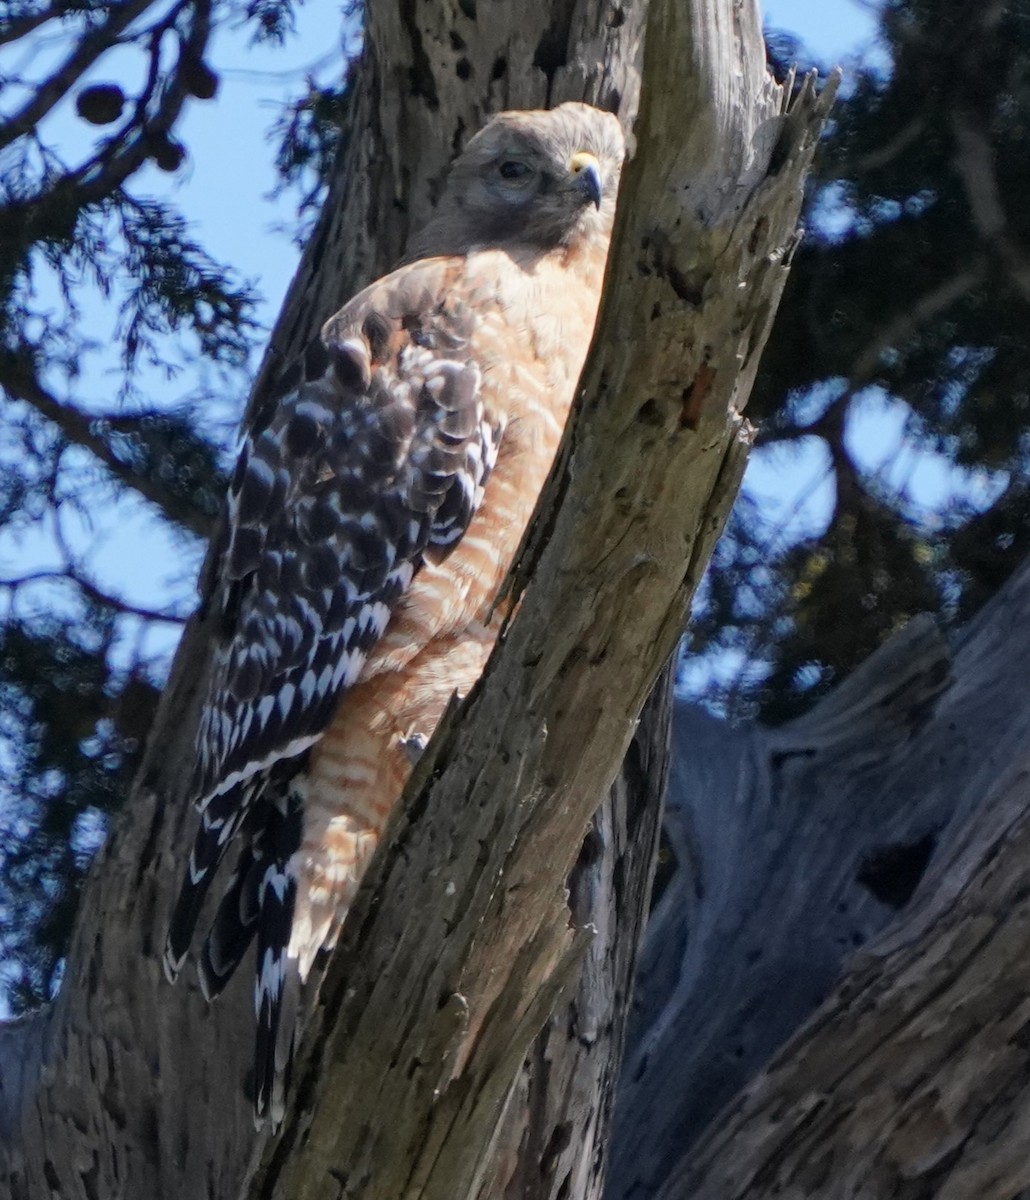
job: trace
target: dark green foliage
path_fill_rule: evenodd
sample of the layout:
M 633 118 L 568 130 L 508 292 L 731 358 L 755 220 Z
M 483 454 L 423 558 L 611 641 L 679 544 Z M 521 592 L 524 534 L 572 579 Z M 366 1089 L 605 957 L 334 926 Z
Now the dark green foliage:
M 289 0 L 247 0 L 245 7 L 245 19 L 254 25 L 254 40 L 282 43 L 294 29 L 294 4 Z
M 121 305 L 124 327 L 124 357 L 129 369 L 143 346 L 154 346 L 153 337 L 187 328 L 196 336 L 200 352 L 211 361 L 225 361 L 232 365 L 244 365 L 253 328 L 249 315 L 253 299 L 247 291 L 229 287 L 227 269 L 216 263 L 189 237 L 185 220 L 167 206 L 148 199 L 119 205 L 120 232 L 127 252 L 120 267 L 132 282 Z
M 124 465 L 136 489 L 160 491 L 165 515 L 177 524 L 206 536 L 220 507 L 227 481 L 217 448 L 199 432 L 200 423 L 193 409 L 179 411 L 121 414 L 95 418 L 90 428 L 109 448 L 112 459 Z
M 0 818 L 0 834 L 5 851 L 0 862 L 0 959 L 11 1005 L 16 1012 L 51 994 L 74 914 L 80 884 L 108 816 L 120 806 L 159 694 L 152 684 L 136 676 L 117 677 L 107 658 L 115 632 L 115 614 L 97 605 L 85 605 L 73 618 L 37 617 L 30 623 L 11 619 L 0 632 L 0 737 L 6 750 L 5 776 L 19 803 Z
M 310 82 L 306 93 L 291 104 L 282 115 L 275 129 L 275 136 L 279 146 L 275 164 L 283 187 L 299 188 L 302 196 L 300 212 L 310 217 L 317 213 L 323 200 L 330 167 L 339 142 L 348 93 L 347 84 L 340 88 L 322 87 Z
M 849 73 L 805 203 L 808 235 L 797 255 L 748 411 L 759 424 L 760 446 L 824 443 L 837 496 L 825 533 L 797 544 L 765 525 L 754 507 L 739 506 L 717 562 L 691 650 L 732 651 L 744 665 L 720 697 L 729 711 L 782 719 L 809 703 L 917 611 L 933 611 L 948 624 L 966 619 L 1004 580 L 1030 548 L 1030 207 L 1030 1 L 968 5 L 957 0 L 892 0 L 883 9 L 880 36 L 890 61 Z M 995 472 L 997 498 L 974 501 L 954 487 L 943 510 L 927 513 L 901 488 L 868 467 L 871 452 L 848 434 L 854 415 L 868 391 L 904 406 L 907 444 L 957 466 Z

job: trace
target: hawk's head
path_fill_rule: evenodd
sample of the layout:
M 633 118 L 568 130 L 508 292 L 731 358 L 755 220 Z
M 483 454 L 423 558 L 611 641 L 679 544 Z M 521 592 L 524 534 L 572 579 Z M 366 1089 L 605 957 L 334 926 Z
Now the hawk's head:
M 619 121 L 611 114 L 582 103 L 565 103 L 552 110 L 509 111 L 496 115 L 468 144 L 452 167 L 445 194 L 421 244 L 446 242 L 446 252 L 477 246 L 502 246 L 507 243 L 531 244 L 544 248 L 573 245 L 578 239 L 610 235 L 625 144 Z

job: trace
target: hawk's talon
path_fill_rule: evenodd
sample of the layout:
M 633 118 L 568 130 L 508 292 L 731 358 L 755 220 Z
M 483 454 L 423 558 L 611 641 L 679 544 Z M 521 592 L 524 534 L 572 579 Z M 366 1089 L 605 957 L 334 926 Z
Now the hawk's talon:
M 422 734 L 412 734 L 407 737 L 399 739 L 400 747 L 413 766 L 417 764 L 428 743 L 428 738 Z

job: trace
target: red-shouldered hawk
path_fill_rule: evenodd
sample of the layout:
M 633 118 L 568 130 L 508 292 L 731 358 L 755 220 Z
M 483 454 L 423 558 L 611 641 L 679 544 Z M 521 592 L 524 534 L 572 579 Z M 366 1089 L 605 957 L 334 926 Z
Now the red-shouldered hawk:
M 399 268 L 364 290 L 329 321 L 305 362 L 305 382 L 255 415 L 229 489 L 225 541 L 210 554 L 205 601 L 221 615 L 220 637 L 201 722 L 191 792 L 203 816 L 168 932 L 164 966 L 173 980 L 186 956 L 208 887 L 230 843 L 241 841 L 238 860 L 203 948 L 198 970 L 208 998 L 218 994 L 257 935 L 255 1103 L 258 1118 L 281 1119 L 302 983 L 319 951 L 332 946 L 418 749 L 430 737 L 453 692 L 466 693 L 484 668 L 503 614 L 491 614 L 554 457 L 595 324 L 625 143 L 616 118 L 584 104 L 568 103 L 551 111 L 509 112 L 494 117 L 456 160 L 436 213 Z

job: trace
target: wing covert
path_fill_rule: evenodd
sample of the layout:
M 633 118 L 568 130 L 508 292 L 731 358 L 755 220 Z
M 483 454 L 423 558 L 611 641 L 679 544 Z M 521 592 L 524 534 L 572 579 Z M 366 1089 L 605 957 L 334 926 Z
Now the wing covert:
M 471 352 L 476 315 L 446 291 L 397 287 L 391 276 L 346 307 L 323 331 L 327 354 L 307 356 L 322 372 L 280 401 L 269 421 L 256 424 L 246 439 L 229 489 L 227 535 L 211 600 L 222 612 L 222 631 L 200 728 L 192 792 L 201 804 L 280 759 L 300 754 L 317 739 L 331 718 L 341 693 L 358 678 L 367 656 L 426 554 L 439 560 L 459 540 L 480 503 L 503 429 L 501 417 L 484 409 L 480 369 Z

